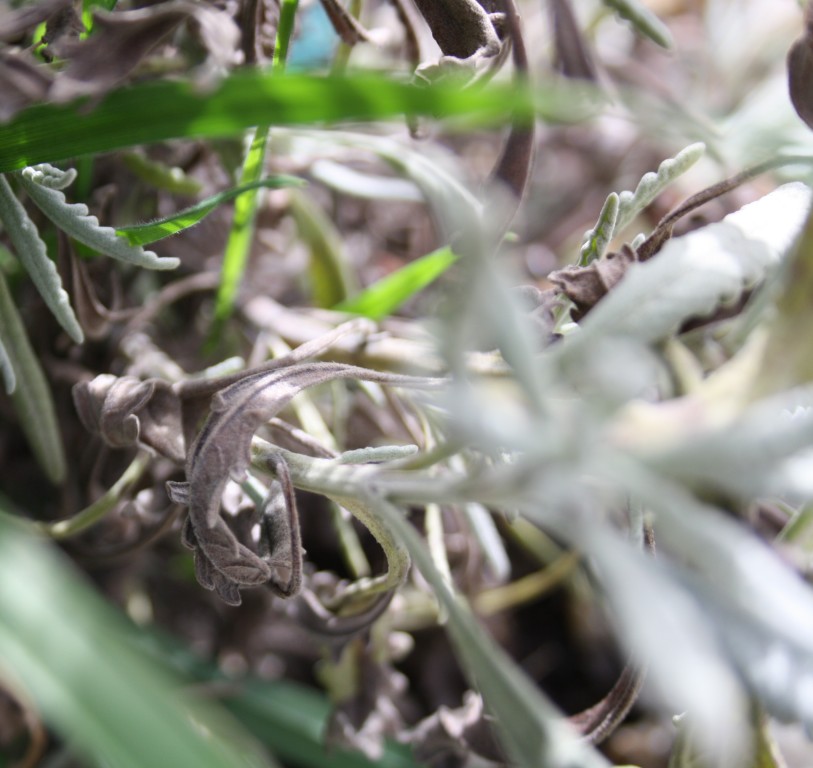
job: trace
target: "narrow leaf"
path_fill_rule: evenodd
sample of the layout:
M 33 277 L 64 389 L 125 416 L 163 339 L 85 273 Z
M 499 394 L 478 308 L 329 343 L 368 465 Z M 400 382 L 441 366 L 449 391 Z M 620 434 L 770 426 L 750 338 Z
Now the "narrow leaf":
M 2 374 L 6 393 L 12 395 L 16 387 L 16 377 L 10 357 L 2 340 L 5 335 L 5 330 L 3 326 L 0 326 L 0 374 Z
M 0 176 L 0 217 L 7 232 L 18 257 L 29 274 L 45 302 L 60 324 L 75 342 L 81 343 L 84 337 L 82 330 L 71 306 L 69 297 L 63 286 L 55 265 L 48 257 L 45 245 L 39 236 L 36 226 L 31 220 L 11 189 L 5 177 Z
M 615 229 L 620 232 L 671 183 L 696 163 L 705 154 L 705 144 L 698 142 L 685 147 L 673 158 L 666 159 L 659 166 L 657 172 L 646 173 L 641 179 L 634 192 L 626 191 L 620 193 L 618 216 Z
M 555 708 L 481 627 L 460 597 L 453 593 L 443 575 L 437 570 L 426 547 L 398 509 L 381 499 L 370 498 L 368 504 L 398 536 L 433 589 L 448 615 L 448 631 L 468 679 L 482 694 L 504 747 L 515 764 L 524 768 L 538 768 L 543 765 L 552 768 L 564 768 L 577 765 L 581 768 L 597 768 L 609 765 L 601 756 L 578 738 Z
M 596 224 L 584 235 L 584 242 L 581 248 L 579 266 L 587 266 L 592 262 L 602 257 L 615 233 L 619 210 L 619 196 L 615 193 L 610 193 L 601 210 Z
M 298 228 L 300 237 L 308 247 L 310 252 L 309 272 L 312 295 L 312 302 L 316 307 L 328 308 L 346 299 L 347 295 L 356 287 L 348 266 L 347 259 L 343 252 L 341 236 L 332 221 L 313 200 L 300 194 L 293 193 L 290 197 L 290 209 Z
M 254 222 L 258 201 L 258 190 L 256 186 L 245 194 L 238 197 L 235 203 L 232 223 L 224 254 L 221 272 L 221 281 L 216 295 L 213 326 L 211 339 L 216 339 L 224 322 L 231 316 L 239 287 L 243 278 L 254 233 Z M 258 181 L 263 172 L 265 160 L 269 129 L 267 125 L 260 125 L 256 129 L 244 162 L 241 174 L 241 186 L 253 184 Z
M 255 69 L 230 73 L 213 91 L 199 89 L 189 81 L 163 80 L 115 90 L 91 110 L 85 98 L 68 105 L 44 104 L 26 109 L 0 128 L 0 172 L 21 169 L 26 166 L 176 138 L 209 138 L 237 135 L 256 124 L 297 125 L 326 121 L 385 119 L 409 115 L 430 115 L 439 118 L 465 115 L 468 125 L 497 123 L 514 114 L 566 121 L 585 118 L 588 101 L 574 98 L 572 86 L 567 90 L 535 84 L 533 90 L 510 84 L 493 84 L 481 89 L 461 89 L 449 82 L 420 87 L 401 81 L 369 74 L 340 77 L 323 77 L 301 74 L 274 75 Z
M 333 308 L 337 310 L 364 316 L 376 320 L 389 316 L 404 303 L 433 282 L 457 261 L 457 255 L 447 246 L 434 251 L 410 263 L 376 282 L 355 296 L 340 303 Z
M 178 258 L 158 257 L 155 253 L 131 245 L 123 238 L 117 236 L 113 228 L 100 225 L 97 218 L 89 214 L 87 206 L 81 203 L 69 204 L 61 190 L 41 185 L 38 181 L 40 168 L 36 167 L 31 169 L 26 169 L 19 173 L 18 177 L 32 200 L 55 224 L 69 235 L 90 248 L 124 262 L 147 268 L 164 270 L 177 268 L 179 262 Z
M 746 290 L 760 284 L 790 250 L 803 225 L 810 206 L 810 190 L 799 182 L 785 185 L 714 224 L 669 241 L 655 258 L 643 263 L 632 265 L 623 279 L 592 310 L 582 325 L 583 333 L 560 349 L 565 356 L 600 337 L 624 335 L 646 342 L 661 340 L 674 333 L 689 317 L 707 317 L 722 305 L 736 302 Z
M 604 4 L 612 9 L 622 18 L 630 22 L 637 31 L 659 45 L 668 49 L 673 47 L 673 38 L 667 26 L 639 0 L 603 0 Z
M 82 582 L 67 560 L 4 520 L 0 520 L 0 655 L 36 703 L 46 720 L 72 745 L 94 758 L 91 762 L 125 768 L 193 765 L 197 768 L 243 768 L 267 765 L 255 743 L 222 710 L 195 700 L 180 686 L 181 681 L 167 674 L 134 649 L 132 634 L 89 585 Z
M 52 396 L 41 367 L 28 339 L 23 322 L 16 308 L 4 277 L 0 271 L 0 326 L 3 344 L 18 384 L 11 396 L 23 430 L 34 454 L 49 480 L 56 484 L 62 483 L 66 474 L 66 461 Z M 6 382 L 8 388 L 8 375 L 4 373 Z
M 212 196 L 170 216 L 147 223 L 120 227 L 115 230 L 117 234 L 126 238 L 131 245 L 142 246 L 158 241 L 194 226 L 219 206 L 236 198 L 245 193 L 262 187 L 273 188 L 303 185 L 303 181 L 295 177 L 279 175 L 235 187 Z

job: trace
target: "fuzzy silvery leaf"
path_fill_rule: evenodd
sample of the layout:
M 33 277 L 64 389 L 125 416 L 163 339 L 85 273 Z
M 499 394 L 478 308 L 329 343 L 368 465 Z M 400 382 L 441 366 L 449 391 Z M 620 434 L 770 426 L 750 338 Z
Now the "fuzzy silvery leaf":
M 40 181 L 54 179 L 53 169 L 45 164 L 20 171 L 17 176 L 31 199 L 55 225 L 77 240 L 92 249 L 124 262 L 147 268 L 164 270 L 173 269 L 180 263 L 177 258 L 161 257 L 150 251 L 146 251 L 141 247 L 131 246 L 126 239 L 117 235 L 115 229 L 100 225 L 98 219 L 90 214 L 87 206 L 81 203 L 69 204 L 64 195 L 59 189 L 41 185 Z
M 659 166 L 657 172 L 646 173 L 641 179 L 633 192 L 629 191 L 621 192 L 618 197 L 619 208 L 615 228 L 619 232 L 628 226 L 638 214 L 652 202 L 665 188 L 697 162 L 705 152 L 705 146 L 701 141 L 690 145 L 679 152 L 675 157 L 664 160 Z
M 811 190 L 800 182 L 785 185 L 714 224 L 667 242 L 657 256 L 646 262 L 632 265 L 623 279 L 592 311 L 582 325 L 582 332 L 576 340 L 580 345 L 613 335 L 627 335 L 644 342 L 654 342 L 670 336 L 689 318 L 709 316 L 721 306 L 735 303 L 744 292 L 759 284 L 791 249 L 803 226 L 810 206 Z
M 451 590 L 445 578 L 437 569 L 425 545 L 399 509 L 382 500 L 371 500 L 370 504 L 406 546 L 423 576 L 428 581 L 448 616 L 447 629 L 465 673 L 482 695 L 501 745 L 511 759 L 511 764 L 526 768 L 538 768 L 543 765 L 552 768 L 603 768 L 608 765 L 604 757 L 576 737 L 576 733 L 559 714 L 555 707 L 508 657 L 479 624 L 463 600 Z
M 740 414 L 735 422 L 718 429 L 707 429 L 693 433 L 677 444 L 661 450 L 648 450 L 640 459 L 664 474 L 697 488 L 724 492 L 736 498 L 747 500 L 761 495 L 784 494 L 813 494 L 813 482 L 809 473 L 801 470 L 811 468 L 813 461 L 813 390 L 806 388 L 756 403 Z
M 678 486 L 638 473 L 629 475 L 636 494 L 656 515 L 656 526 L 664 546 L 681 566 L 675 573 L 703 608 L 707 624 L 713 631 L 730 662 L 747 685 L 763 702 L 769 712 L 783 719 L 798 720 L 813 729 L 813 589 L 765 544 L 730 518 L 711 507 L 699 502 Z
M 747 720 L 747 703 L 743 688 L 724 657 L 718 638 L 708 618 L 695 602 L 693 595 L 670 577 L 656 560 L 647 557 L 599 524 L 593 523 L 573 536 L 589 557 L 606 591 L 621 633 L 634 654 L 648 669 L 647 690 L 669 712 L 690 711 L 698 723 L 698 737 L 706 747 L 716 751 L 718 757 L 733 757 L 741 746 Z
M 5 177 L 0 176 L 0 217 L 18 258 L 30 276 L 46 304 L 60 324 L 75 342 L 82 343 L 84 335 L 71 306 L 69 296 L 62 286 L 62 282 L 54 262 L 49 259 L 44 242 L 40 238 L 36 226 L 14 194 Z

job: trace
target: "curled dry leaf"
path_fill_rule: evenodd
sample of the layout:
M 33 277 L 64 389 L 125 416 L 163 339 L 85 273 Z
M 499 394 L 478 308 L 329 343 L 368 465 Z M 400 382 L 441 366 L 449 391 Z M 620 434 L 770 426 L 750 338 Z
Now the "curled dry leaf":
M 464 696 L 463 705 L 454 709 L 442 706 L 433 714 L 416 725 L 401 738 L 412 746 L 416 759 L 422 764 L 433 766 L 463 765 L 471 754 L 502 764 L 506 758 L 495 738 L 490 720 L 484 709 L 482 697 L 470 689 Z
M 807 126 L 813 129 L 813 9 L 808 2 L 805 12 L 804 27 L 803 35 L 793 43 L 789 51 L 787 59 L 789 92 L 792 103 L 796 111 Z
M 198 576 L 204 586 L 223 592 L 218 586 L 224 576 L 238 586 L 253 585 L 271 580 L 270 565 L 238 542 L 226 526 L 220 514 L 221 496 L 230 478 L 243 476 L 250 463 L 251 440 L 254 433 L 278 413 L 301 389 L 343 378 L 353 378 L 395 385 L 436 386 L 436 380 L 391 374 L 335 363 L 303 363 L 280 369 L 246 374 L 239 380 L 217 393 L 212 401 L 210 414 L 191 447 L 186 462 L 186 483 L 172 483 L 168 485 L 172 499 L 190 507 L 186 543 L 195 547 L 203 561 L 198 567 Z M 285 472 L 278 472 L 289 512 L 287 533 L 293 562 L 298 558 L 298 533 L 290 483 Z M 279 594 L 291 593 L 298 585 L 298 575 L 293 571 L 287 585 L 271 583 Z M 281 518 L 275 516 L 272 529 L 279 527 Z M 271 546 L 272 557 L 281 551 Z M 227 595 L 233 599 L 233 590 L 227 589 Z M 276 542 L 278 530 L 272 530 Z M 220 576 L 213 576 L 213 567 Z
M 132 377 L 118 377 L 108 374 L 102 374 L 90 381 L 77 383 L 73 390 L 74 403 L 82 423 L 88 431 L 100 434 L 104 441 L 112 447 L 119 448 L 133 446 L 139 441 L 166 457 L 179 463 L 183 462 L 185 456 L 180 399 L 169 382 L 157 379 L 142 381 Z
M 620 251 L 608 253 L 605 257 L 592 262 L 588 267 L 567 267 L 550 274 L 549 280 L 574 303 L 576 310 L 572 313 L 573 319 L 577 321 L 584 317 L 625 275 L 631 265 L 637 262 L 636 252 L 625 244 Z

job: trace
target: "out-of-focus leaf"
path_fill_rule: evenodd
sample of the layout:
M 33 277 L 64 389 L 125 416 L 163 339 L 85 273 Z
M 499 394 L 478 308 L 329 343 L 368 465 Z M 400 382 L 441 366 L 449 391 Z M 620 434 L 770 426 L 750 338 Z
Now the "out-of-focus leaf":
M 715 223 L 684 236 L 670 240 L 653 259 L 631 266 L 623 279 L 589 314 L 575 343 L 562 346 L 571 348 L 613 335 L 626 335 L 647 343 L 661 340 L 673 333 L 689 318 L 708 316 L 721 306 L 736 302 L 744 291 L 760 283 L 790 250 L 799 234 L 810 207 L 810 189 L 801 183 L 790 183 Z
M 2 341 L 5 334 L 4 327 L 0 326 L 0 373 L 2 376 L 6 393 L 11 395 L 16 387 L 16 376 L 9 356 L 5 346 Z
M 55 484 L 62 483 L 66 474 L 66 461 L 52 396 L 44 374 L 26 333 L 24 323 L 17 310 L 4 277 L 0 271 L 0 334 L 12 369 L 16 377 L 17 386 L 11 396 L 23 430 L 34 454 L 47 477 Z
M 482 694 L 503 746 L 515 764 L 524 768 L 538 768 L 544 766 L 551 768 L 597 768 L 609 765 L 605 759 L 578 738 L 555 708 L 486 633 L 460 598 L 451 591 L 445 578 L 436 568 L 429 553 L 417 534 L 398 509 L 383 501 L 370 499 L 370 505 L 396 533 L 407 548 L 424 577 L 428 581 L 448 615 L 448 630 L 458 657 L 469 680 Z
M 54 184 L 46 182 L 50 175 L 61 173 L 47 164 L 26 169 L 17 176 L 32 200 L 55 224 L 69 235 L 90 248 L 124 262 L 151 269 L 174 269 L 180 263 L 177 258 L 161 257 L 138 246 L 131 246 L 125 238 L 118 237 L 114 229 L 110 227 L 101 226 L 97 218 L 89 214 L 87 206 L 82 203 L 69 204 L 60 188 Z
M 657 561 L 646 556 L 595 522 L 588 530 L 574 534 L 573 541 L 584 547 L 601 578 L 620 630 L 635 655 L 648 670 L 648 687 L 668 711 L 690 711 L 698 723 L 698 740 L 718 757 L 738 757 L 747 720 L 747 701 L 742 688 L 722 653 L 712 624 L 687 590 L 670 578 Z
M 55 265 L 48 257 L 45 244 L 40 237 L 35 224 L 31 220 L 11 189 L 5 177 L 0 176 L 0 217 L 20 261 L 26 269 L 46 304 L 61 325 L 75 342 L 81 343 L 84 337 L 81 327 L 71 306 L 69 296 L 62 286 L 62 282 Z
M 778 312 L 772 323 L 759 376 L 754 386 L 756 394 L 768 393 L 813 381 L 813 358 L 803 330 L 809 327 L 813 314 L 811 308 L 810 297 L 813 290 L 813 211 L 808 216 L 802 235 L 782 275 L 783 289 L 777 300 Z
M 603 0 L 604 4 L 611 8 L 622 18 L 630 22 L 636 30 L 659 45 L 667 49 L 673 47 L 673 38 L 667 26 L 639 0 Z
M 195 195 L 199 193 L 202 187 L 202 183 L 189 176 L 180 168 L 176 166 L 172 167 L 163 163 L 150 159 L 138 151 L 127 151 L 120 154 L 120 158 L 124 166 L 145 183 L 155 188 L 182 195 Z
M 493 84 L 481 89 L 461 89 L 449 82 L 423 87 L 371 74 L 342 77 L 320 77 L 301 74 L 277 74 L 251 69 L 228 74 L 214 90 L 199 91 L 191 82 L 166 79 L 113 91 L 90 111 L 85 99 L 69 105 L 42 104 L 26 109 L 0 128 L 0 173 L 19 169 L 39 162 L 59 160 L 175 138 L 211 138 L 234 135 L 259 124 L 292 125 L 362 119 L 387 119 L 403 115 L 464 116 L 470 125 L 495 124 L 514 114 L 566 121 L 581 119 L 586 115 L 586 102 L 573 98 L 573 90 L 535 84 L 533 89 Z
M 125 226 L 116 228 L 116 234 L 124 237 L 134 246 L 147 245 L 183 231 L 197 224 L 219 206 L 249 191 L 263 187 L 272 188 L 301 185 L 303 180 L 293 177 L 280 175 L 238 186 L 214 195 L 170 216 L 143 224 Z
M 639 458 L 663 474 L 680 480 L 690 487 L 721 492 L 745 500 L 777 494 L 813 495 L 813 477 L 809 474 L 813 461 L 810 449 L 813 444 L 813 390 L 808 388 L 760 402 L 737 414 L 736 420 L 719 428 L 703 424 L 702 411 L 695 402 L 696 428 L 683 439 L 661 450 L 650 448 Z M 719 408 L 721 404 L 712 402 L 706 407 L 710 410 Z M 693 406 L 688 403 L 683 412 L 684 419 Z M 671 402 L 664 406 L 669 408 L 675 405 Z
M 309 170 L 314 179 L 341 193 L 362 199 L 381 200 L 400 202 L 422 202 L 424 198 L 415 184 L 405 179 L 381 176 L 363 173 L 328 159 L 315 160 Z
M 417 259 L 374 283 L 358 294 L 339 303 L 334 309 L 379 320 L 390 315 L 404 303 L 433 282 L 457 261 L 458 257 L 450 247 L 443 247 Z
M 116 768 L 144 768 L 191 765 L 201 768 L 256 768 L 266 764 L 254 742 L 221 710 L 211 707 L 183 692 L 178 680 L 163 673 L 132 647 L 124 624 L 76 574 L 67 561 L 17 529 L 8 519 L 0 519 L 0 653 L 20 684 L 25 687 L 48 722 L 82 752 Z
M 301 238 L 310 251 L 309 272 L 312 301 L 315 306 L 327 308 L 345 300 L 356 288 L 355 282 L 349 269 L 347 259 L 343 252 L 341 237 L 332 221 L 314 201 L 302 194 L 294 193 L 290 194 L 290 209 L 297 226 Z
M 636 495 L 656 514 L 659 536 L 683 567 L 678 575 L 703 610 L 708 626 L 712 628 L 725 655 L 749 688 L 760 700 L 768 713 L 782 720 L 798 720 L 809 729 L 813 724 L 813 589 L 752 534 L 713 508 L 700 503 L 677 485 L 637 472 L 627 472 L 627 476 Z M 709 683 L 702 688 L 706 694 L 713 688 Z

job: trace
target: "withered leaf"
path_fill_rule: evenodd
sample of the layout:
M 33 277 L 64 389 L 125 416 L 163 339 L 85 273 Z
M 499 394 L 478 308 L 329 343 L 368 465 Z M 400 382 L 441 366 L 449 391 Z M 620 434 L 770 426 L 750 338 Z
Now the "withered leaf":
M 270 520 L 273 542 L 269 548 L 269 555 L 284 556 L 286 569 L 290 561 L 290 577 L 285 581 L 271 580 L 271 566 L 237 541 L 220 516 L 221 497 L 229 478 L 243 476 L 250 462 L 251 439 L 257 429 L 276 415 L 301 389 L 342 378 L 351 378 L 405 386 L 438 386 L 436 380 L 391 374 L 335 363 L 303 363 L 283 368 L 249 373 L 213 396 L 210 414 L 191 447 L 186 462 L 186 484 L 168 484 L 169 492 L 174 500 L 189 506 L 189 527 L 186 540 L 196 546 L 196 555 L 207 559 L 219 573 L 241 587 L 266 582 L 280 594 L 293 593 L 299 586 L 298 558 L 300 549 L 292 486 L 286 471 L 276 467 L 287 509 L 288 531 L 273 530 L 275 526 L 285 525 L 285 517 Z M 217 588 L 207 561 L 199 566 L 199 573 Z M 287 555 L 279 534 L 289 542 Z
M 421 721 L 401 738 L 412 746 L 417 760 L 429 766 L 465 765 L 471 753 L 503 765 L 506 758 L 495 738 L 492 725 L 484 710 L 482 696 L 472 691 L 466 691 L 462 706 L 455 709 L 442 706 L 433 714 Z
M 81 421 L 88 431 L 98 433 L 107 444 L 115 448 L 132 447 L 139 441 L 178 463 L 182 463 L 185 457 L 181 413 L 181 402 L 170 383 L 157 379 L 141 381 L 133 377 L 118 377 L 108 374 L 102 374 L 90 381 L 80 382 L 73 387 L 74 404 Z
M 586 267 L 567 267 L 550 274 L 548 279 L 574 303 L 576 309 L 572 314 L 574 320 L 580 320 L 622 279 L 632 264 L 637 261 L 636 252 L 625 244 L 620 251 L 608 253 L 604 258 L 596 260 Z
M 261 539 L 262 555 L 272 569 L 268 583 L 272 590 L 281 597 L 291 597 L 299 592 L 302 579 L 302 555 L 301 536 L 294 489 L 287 464 L 279 457 L 274 461 L 273 470 L 277 479 L 272 485 L 265 503 L 261 511 L 261 525 L 263 532 Z M 287 578 L 281 579 L 278 574 L 287 571 Z
M 228 14 L 200 4 L 182 0 L 129 11 L 99 12 L 95 14 L 94 35 L 79 41 L 66 41 L 55 46 L 59 55 L 70 62 L 53 87 L 50 96 L 57 101 L 65 101 L 81 95 L 93 95 L 103 93 L 126 78 L 150 52 L 163 42 L 184 22 L 191 19 L 196 23 L 200 38 L 213 54 L 219 64 L 233 59 L 239 37 L 235 23 Z
M 802 36 L 794 42 L 789 51 L 787 60 L 789 92 L 792 103 L 796 111 L 807 126 L 813 129 L 813 9 L 808 2 L 805 12 L 804 31 Z
M 7 42 L 16 41 L 28 33 L 33 31 L 35 27 L 66 8 L 71 6 L 71 0 L 40 0 L 35 3 L 27 3 L 18 8 L 11 9 L 8 2 L 0 2 L 0 41 Z
M 337 661 L 330 667 L 323 668 L 323 674 L 328 674 L 335 669 L 335 673 L 342 681 L 342 696 L 331 713 L 326 729 L 325 740 L 329 747 L 349 748 L 361 751 L 371 760 L 381 760 L 385 737 L 395 734 L 402 725 L 402 719 L 397 704 L 407 686 L 407 679 L 390 664 L 380 658 L 381 654 L 361 636 L 346 645 Z M 350 691 L 345 683 L 351 680 Z

